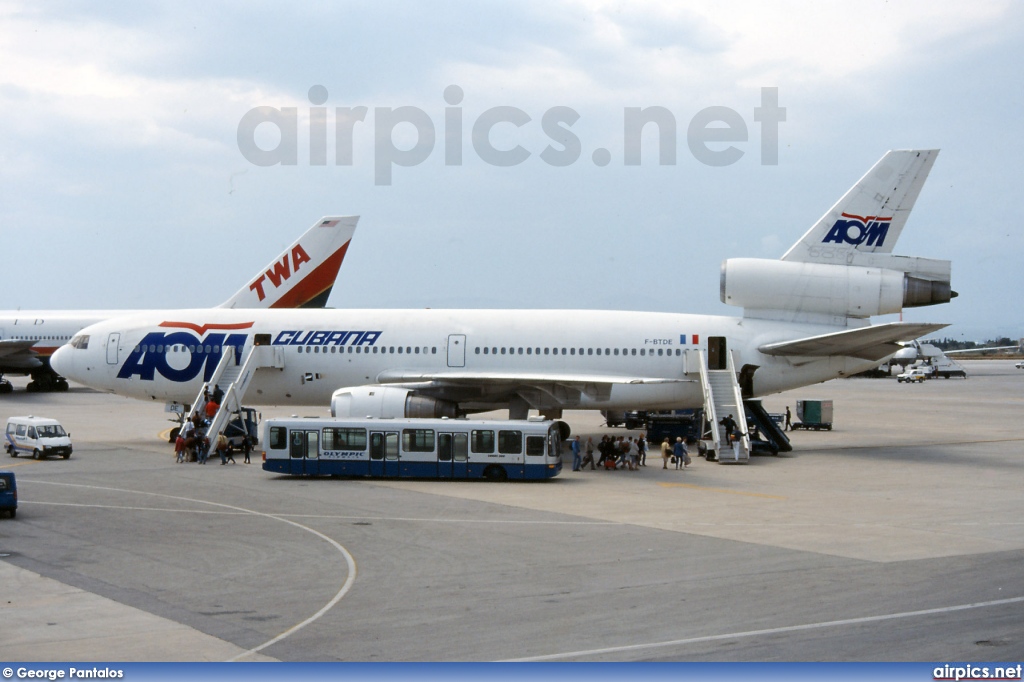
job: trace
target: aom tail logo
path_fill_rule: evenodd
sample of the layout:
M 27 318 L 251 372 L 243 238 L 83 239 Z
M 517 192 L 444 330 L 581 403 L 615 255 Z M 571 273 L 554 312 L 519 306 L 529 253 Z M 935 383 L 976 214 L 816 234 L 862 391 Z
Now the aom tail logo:
M 837 220 L 821 243 L 849 244 L 857 246 L 862 244 L 879 247 L 883 244 L 893 217 L 868 216 L 864 217 L 843 213 L 841 220 Z
M 260 301 L 265 299 L 264 283 L 268 278 L 275 289 L 279 287 L 281 283 L 288 280 L 293 273 L 297 273 L 303 263 L 311 262 L 310 258 L 301 245 L 297 244 L 292 250 L 291 255 L 284 255 L 280 261 L 272 264 L 271 268 L 250 284 L 249 290 L 256 292 Z

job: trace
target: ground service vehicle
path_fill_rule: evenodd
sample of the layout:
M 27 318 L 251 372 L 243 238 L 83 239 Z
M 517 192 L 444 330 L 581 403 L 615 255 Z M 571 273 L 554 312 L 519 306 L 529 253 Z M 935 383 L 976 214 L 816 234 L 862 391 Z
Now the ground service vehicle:
M 913 368 L 897 376 L 897 380 L 901 383 L 905 382 L 910 383 L 922 383 L 931 377 L 931 372 L 923 368 Z
M 266 420 L 264 427 L 264 471 L 300 475 L 331 475 L 385 477 L 452 478 L 483 478 L 492 480 L 552 478 L 561 471 L 561 444 L 569 434 L 568 424 L 558 421 L 521 420 L 320 418 L 280 418 Z
M 833 400 L 797 400 L 796 405 L 796 412 L 798 421 L 792 423 L 791 428 L 794 430 L 798 429 L 817 430 L 832 430 L 833 410 Z
M 72 453 L 72 444 L 69 435 L 57 420 L 43 417 L 28 416 L 24 417 L 10 417 L 7 422 L 5 434 L 7 452 L 13 458 L 21 454 L 30 455 L 35 459 L 51 456 L 58 456 L 68 459 Z
M 15 474 L 11 472 L 0 471 L 0 513 L 6 511 L 12 519 L 16 516 L 17 504 L 17 492 Z

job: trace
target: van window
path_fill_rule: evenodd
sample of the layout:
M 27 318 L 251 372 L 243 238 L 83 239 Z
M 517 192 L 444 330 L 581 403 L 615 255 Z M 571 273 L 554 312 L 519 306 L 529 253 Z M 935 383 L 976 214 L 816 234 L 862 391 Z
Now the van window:
M 20 437 L 24 437 L 26 433 L 26 426 L 23 424 L 18 424 L 17 427 L 16 431 L 16 435 Z
M 30 426 L 28 429 L 28 438 L 32 439 L 36 439 L 37 437 L 36 431 L 35 427 Z

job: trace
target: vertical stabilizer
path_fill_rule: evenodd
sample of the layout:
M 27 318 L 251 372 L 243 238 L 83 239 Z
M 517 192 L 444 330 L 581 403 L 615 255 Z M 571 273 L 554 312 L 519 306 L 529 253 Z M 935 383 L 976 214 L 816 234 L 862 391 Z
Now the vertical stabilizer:
M 891 253 L 937 156 L 939 150 L 895 150 L 887 152 L 780 260 L 815 263 L 852 264 L 855 260 L 856 252 L 886 254 Z
M 327 216 L 319 220 L 304 234 L 257 274 L 255 278 L 218 307 L 223 308 L 276 308 L 325 307 L 358 221 L 358 216 L 337 217 Z

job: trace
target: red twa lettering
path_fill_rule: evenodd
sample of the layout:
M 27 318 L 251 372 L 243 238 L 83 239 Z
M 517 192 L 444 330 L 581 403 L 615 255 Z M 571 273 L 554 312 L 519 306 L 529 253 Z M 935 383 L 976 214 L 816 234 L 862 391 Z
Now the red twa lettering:
M 288 280 L 293 272 L 297 272 L 302 264 L 312 262 L 310 258 L 301 245 L 296 245 L 291 251 L 291 264 L 290 268 L 287 254 L 278 262 L 273 263 L 272 267 L 249 286 L 250 291 L 256 291 L 259 301 L 263 301 L 266 296 L 263 285 L 268 276 L 274 288 L 279 287 L 282 282 Z

